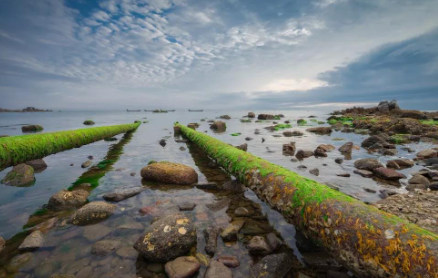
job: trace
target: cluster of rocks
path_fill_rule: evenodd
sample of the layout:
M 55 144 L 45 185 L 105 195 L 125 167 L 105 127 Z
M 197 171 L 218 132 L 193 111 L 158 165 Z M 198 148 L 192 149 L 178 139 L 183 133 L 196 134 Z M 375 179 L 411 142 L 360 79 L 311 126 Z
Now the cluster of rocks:
M 22 129 L 21 127 L 23 133 L 36 132 L 42 131 L 43 129 L 43 127 L 39 125 L 24 125 L 26 126 L 22 126 Z
M 44 110 L 45 109 L 40 109 L 33 107 L 27 107 L 20 110 L 21 109 L 8 109 L 0 108 L 0 112 L 53 112 L 53 111 L 48 109 Z

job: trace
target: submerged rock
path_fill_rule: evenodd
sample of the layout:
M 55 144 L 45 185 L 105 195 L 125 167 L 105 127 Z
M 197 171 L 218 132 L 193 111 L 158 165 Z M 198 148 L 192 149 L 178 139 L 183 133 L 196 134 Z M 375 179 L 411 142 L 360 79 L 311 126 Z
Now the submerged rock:
M 217 247 L 217 239 L 222 230 L 220 227 L 215 227 L 211 226 L 204 229 L 203 233 L 205 238 L 206 245 L 205 246 L 205 250 L 208 255 L 212 256 L 215 254 Z
M 165 162 L 157 162 L 149 165 L 141 169 L 141 175 L 144 179 L 157 182 L 171 184 L 189 185 L 197 182 L 198 178 L 198 175 L 194 169 L 186 165 L 177 163 L 168 162 L 164 161 Z
M 186 278 L 191 277 L 200 269 L 201 265 L 197 259 L 195 257 L 191 256 L 185 256 L 183 257 L 179 257 L 172 261 L 167 262 L 165 265 L 165 271 L 169 278 Z
M 1 182 L 6 185 L 16 186 L 20 187 L 21 186 L 26 186 L 31 185 L 34 181 L 35 180 L 34 173 L 34 169 L 30 166 L 23 163 L 15 166 L 12 169 L 4 178 Z
M 282 254 L 277 254 L 269 255 L 260 260 L 257 264 L 250 268 L 250 272 L 249 277 L 252 278 L 261 278 L 259 277 L 268 278 L 273 278 L 284 277 L 288 273 L 292 266 L 292 261 L 288 255 L 284 253 L 280 253 Z
M 220 236 L 221 236 L 224 241 L 233 241 L 237 239 L 237 235 L 238 233 L 245 223 L 245 219 L 235 219 L 223 230 Z
M 25 162 L 25 164 L 30 166 L 36 171 L 40 171 L 47 168 L 47 165 L 43 159 L 35 159 L 37 160 L 32 160 Z
M 218 261 L 213 261 L 215 260 L 211 261 L 209 266 L 205 274 L 204 278 L 233 278 L 231 270 L 222 263 Z
M 222 186 L 222 190 L 233 192 L 242 192 L 246 189 L 245 188 L 239 181 L 235 180 L 225 182 Z
M 178 205 L 179 210 L 182 211 L 189 211 L 193 210 L 196 206 L 196 204 L 191 202 L 185 202 L 183 203 Z
M 97 224 L 93 225 L 89 225 L 84 228 L 83 236 L 90 241 L 94 242 L 95 241 L 99 240 L 110 234 L 112 230 L 108 227 L 100 224 Z
M 314 133 L 321 135 L 325 135 L 333 133 L 332 132 L 332 128 L 330 127 L 312 127 L 314 128 L 310 128 L 306 130 L 306 131 Z
M 250 241 L 247 247 L 250 253 L 257 254 L 268 254 L 272 252 L 272 251 L 268 244 L 263 236 L 254 236 Z
M 102 240 L 93 244 L 92 248 L 91 253 L 98 256 L 104 256 L 108 255 L 117 249 L 121 244 L 121 242 L 116 240 Z
M 48 203 L 48 208 L 52 210 L 57 211 L 80 207 L 87 202 L 87 199 L 89 195 L 88 191 L 81 189 L 75 189 L 77 190 L 70 191 L 66 190 L 62 190 L 51 197 Z
M 103 197 L 106 201 L 118 202 L 137 195 L 146 189 L 143 187 L 133 187 L 135 188 L 130 188 L 121 190 L 114 192 L 104 194 Z
M 139 238 L 133 247 L 149 261 L 158 262 L 166 262 L 187 254 L 194 245 L 195 247 L 197 240 L 196 229 L 193 223 L 186 216 L 180 214 L 170 215 L 159 220 L 158 220 L 145 229 L 144 235 Z
M 112 215 L 116 209 L 115 205 L 102 201 L 95 201 L 85 205 L 73 214 L 70 219 L 70 222 L 75 225 L 84 225 L 96 223 L 106 219 Z
M 22 243 L 18 248 L 18 250 L 23 251 L 33 251 L 38 249 L 43 245 L 44 241 L 44 236 L 42 232 L 38 230 L 36 230 L 26 237 L 24 241 Z
M 383 166 L 377 159 L 371 158 L 364 158 L 366 159 L 362 159 L 356 160 L 354 164 L 355 168 L 362 170 L 365 170 L 372 171 L 377 168 L 383 167 Z
M 217 261 L 222 263 L 229 268 L 236 268 L 240 266 L 240 263 L 237 257 L 235 256 L 226 255 L 222 255 L 218 257 Z

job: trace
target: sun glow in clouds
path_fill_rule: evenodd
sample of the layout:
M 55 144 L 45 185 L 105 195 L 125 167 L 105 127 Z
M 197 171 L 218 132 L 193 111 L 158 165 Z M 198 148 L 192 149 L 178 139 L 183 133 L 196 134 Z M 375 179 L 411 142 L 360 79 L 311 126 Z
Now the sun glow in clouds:
M 327 82 L 319 80 L 313 79 L 279 79 L 273 81 L 261 89 L 263 91 L 281 92 L 288 91 L 306 91 L 314 89 L 321 87 L 325 87 L 329 86 Z

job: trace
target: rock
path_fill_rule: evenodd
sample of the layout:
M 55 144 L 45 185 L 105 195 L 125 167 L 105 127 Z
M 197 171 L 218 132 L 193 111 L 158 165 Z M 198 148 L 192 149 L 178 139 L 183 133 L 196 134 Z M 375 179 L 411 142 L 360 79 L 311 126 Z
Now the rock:
M 189 185 L 197 182 L 198 178 L 198 175 L 194 169 L 188 166 L 182 164 L 169 162 L 163 161 L 165 162 L 157 162 L 149 165 L 141 169 L 141 175 L 144 179 L 158 182 L 163 183 L 172 184 Z
M 240 266 L 240 263 L 237 257 L 236 256 L 222 255 L 218 257 L 217 261 L 222 263 L 229 268 L 236 268 Z
M 345 172 L 341 173 L 336 173 L 336 176 L 343 177 L 350 177 L 350 174 Z
M 79 207 L 86 203 L 89 195 L 88 191 L 81 189 L 75 189 L 77 190 L 70 191 L 66 190 L 62 190 L 52 196 L 49 200 L 48 204 L 48 208 L 55 211 L 59 211 Z
M 5 248 L 6 244 L 6 242 L 3 237 L 0 236 L 0 252 Z
M 250 118 L 255 118 L 255 113 L 253 112 L 248 112 L 248 113 L 247 117 Z
M 379 103 L 377 107 L 378 111 L 382 113 L 386 113 L 389 112 L 389 105 L 388 101 L 383 101 Z
M 239 181 L 235 180 L 225 182 L 222 186 L 222 190 L 233 192 L 239 193 L 237 192 L 242 192 L 246 189 L 245 188 Z
M 293 264 L 292 261 L 288 255 L 284 253 L 279 254 L 275 254 L 266 256 L 263 258 L 256 264 L 250 268 L 249 278 L 259 278 L 261 277 L 266 278 L 275 278 L 284 277 L 289 271 L 292 267 Z
M 86 120 L 82 123 L 85 125 L 93 125 L 96 123 L 94 121 L 90 120 Z
M 405 175 L 394 170 L 394 169 L 382 167 L 380 167 L 373 170 L 374 175 L 375 175 L 378 177 L 388 180 L 398 180 L 406 177 Z
M 427 149 L 429 150 L 424 150 L 417 153 L 416 156 L 420 159 L 426 159 L 433 158 L 437 157 L 437 151 L 436 151 L 432 149 Z
M 315 149 L 314 153 L 315 157 L 327 157 L 327 154 L 325 153 L 332 151 L 334 148 L 334 146 L 330 145 L 321 144 Z
M 84 228 L 83 236 L 90 241 L 94 242 L 95 241 L 99 240 L 110 234 L 112 230 L 108 227 L 100 224 L 97 224 L 93 225 L 89 225 Z
M 250 137 L 246 137 L 245 139 L 246 141 L 250 141 L 254 139 Z
M 287 144 L 283 144 L 282 149 L 282 151 L 283 155 L 288 156 L 293 156 L 295 155 L 296 147 L 295 142 L 291 142 Z
M 222 132 L 226 130 L 226 123 L 222 121 L 217 121 L 213 122 L 210 126 L 210 128 L 219 132 Z
M 222 263 L 218 261 L 216 261 L 212 260 L 205 274 L 204 278 L 233 278 L 231 270 Z
M 253 213 L 253 211 L 251 211 L 244 207 L 239 207 L 237 208 L 236 208 L 234 212 L 235 216 L 240 217 L 248 217 L 252 215 Z
M 143 187 L 132 187 L 134 188 L 130 188 L 116 191 L 117 192 L 106 193 L 103 195 L 103 199 L 105 199 L 107 201 L 118 202 L 129 198 L 137 195 L 146 189 Z
M 167 144 L 165 139 L 161 139 L 159 142 L 159 144 L 163 147 L 167 146 L 165 145 Z
M 354 170 L 354 173 L 366 178 L 371 178 L 373 176 L 373 172 L 366 170 Z
M 1 182 L 6 185 L 17 186 L 19 187 L 32 185 L 35 180 L 34 174 L 34 170 L 32 167 L 23 163 L 15 166 L 12 169 L 4 178 Z
M 298 152 L 296 154 L 296 158 L 300 160 L 302 160 L 302 159 L 310 157 L 314 155 L 313 151 L 309 150 L 298 150 Z
M 74 275 L 66 274 L 53 274 L 53 275 L 49 277 L 51 278 L 78 278 Z
M 92 162 L 91 160 L 88 160 L 83 163 L 81 165 L 82 168 L 89 168 L 87 167 L 91 166 Z
M 109 138 L 104 138 L 104 141 L 111 142 L 113 142 L 119 140 L 115 137 L 111 137 Z
M 376 193 L 376 190 L 368 188 L 363 187 L 365 188 L 363 188 L 366 192 L 371 193 Z
M 400 109 L 399 105 L 398 105 L 396 100 L 392 100 L 388 103 L 389 109 L 389 110 Z
M 225 198 L 216 201 L 212 203 L 206 204 L 206 207 L 211 210 L 215 212 L 219 211 L 225 208 L 229 205 L 230 201 L 229 199 L 225 199 Z
M 414 175 L 411 179 L 408 180 L 409 184 L 422 184 L 428 187 L 430 185 L 430 181 L 425 177 L 423 175 L 417 174 L 418 175 Z
M 301 169 L 307 169 L 307 166 L 303 165 L 300 165 L 296 168 Z
M 100 240 L 102 241 L 95 242 L 92 247 L 91 252 L 93 254 L 99 256 L 105 256 L 109 254 L 118 248 L 119 245 L 120 247 L 121 242 L 114 240 Z
M 32 160 L 25 162 L 25 164 L 30 166 L 36 171 L 40 171 L 47 168 L 47 165 L 43 159 L 35 159 L 37 160 Z
M 203 183 L 199 184 L 200 183 L 196 184 L 195 183 L 195 187 L 199 189 L 210 190 L 219 190 L 222 188 L 216 183 Z M 215 165 L 214 167 L 216 167 Z
M 30 132 L 35 132 L 42 131 L 43 129 L 43 127 L 39 125 L 25 125 L 27 126 L 22 126 L 22 131 L 23 133 Z
M 258 120 L 274 120 L 275 118 L 275 116 L 270 114 L 259 114 L 258 116 Z
M 247 247 L 250 253 L 255 254 L 268 254 L 272 252 L 271 248 L 268 245 L 264 237 L 260 236 L 254 236 L 250 241 Z
M 306 130 L 306 131 L 314 133 L 321 135 L 327 135 L 332 133 L 332 128 L 330 127 L 312 127 L 314 128 L 310 128 Z
M 402 110 L 402 112 L 400 116 L 400 118 L 404 118 L 421 119 L 427 119 L 427 117 L 423 112 L 416 110 Z
M 210 226 L 205 229 L 204 229 L 203 233 L 205 238 L 206 245 L 205 246 L 205 250 L 208 255 L 212 256 L 215 254 L 217 247 L 217 238 L 221 232 L 222 231 L 221 228 Z
M 414 161 L 413 161 L 409 159 L 395 159 L 387 162 L 387 167 L 390 168 L 398 169 L 401 168 L 410 168 L 414 166 Z M 398 168 L 395 167 L 399 166 L 398 167 Z
M 38 249 L 43 245 L 44 241 L 44 236 L 42 232 L 38 230 L 36 230 L 26 237 L 24 240 L 18 248 L 19 251 L 33 251 Z
M 309 174 L 310 173 L 316 176 L 319 176 L 319 169 L 318 168 L 314 168 L 314 169 L 309 170 Z
M 366 159 L 362 159 L 356 160 L 354 164 L 355 168 L 362 170 L 365 170 L 372 171 L 375 169 L 383 166 L 379 161 L 373 158 L 364 158 Z
M 347 155 L 352 153 L 353 147 L 354 146 L 353 142 L 347 142 L 338 149 L 342 154 L 347 154 Z
M 200 125 L 197 123 L 190 123 L 186 126 L 189 128 L 196 130 Z
M 303 136 L 304 134 L 302 132 L 298 131 L 286 131 L 282 133 L 284 134 L 283 135 L 286 137 L 299 136 Z
M 374 135 L 369 137 L 362 142 L 361 146 L 365 148 L 369 148 L 374 145 L 377 144 L 379 144 L 383 146 L 387 144 L 387 143 L 382 137 L 377 135 Z
M 248 145 L 249 144 L 245 143 L 238 146 L 235 146 L 236 148 L 246 152 L 248 147 Z
M 335 163 L 340 164 L 342 164 L 344 160 L 342 159 L 344 158 L 336 158 L 335 161 Z
M 116 209 L 115 205 L 102 201 L 95 201 L 89 203 L 82 207 L 71 216 L 70 222 L 75 225 L 84 225 L 96 223 L 106 219 L 112 215 Z
M 196 246 L 197 238 L 195 225 L 187 217 L 181 214 L 173 214 L 158 220 L 145 229 L 144 235 L 139 238 L 133 247 L 149 261 L 158 262 L 166 262 L 187 254 L 193 246 Z
M 193 210 L 196 206 L 196 204 L 191 202 L 185 202 L 183 203 L 178 205 L 179 210 L 182 211 L 189 211 Z
M 434 191 L 438 190 L 438 182 L 432 182 L 429 187 L 431 191 L 432 190 Z
M 228 115 L 222 115 L 218 118 L 223 119 L 225 119 L 228 120 L 232 118 Z
M 424 184 L 415 184 L 411 183 L 406 186 L 406 190 L 411 191 L 415 191 L 417 189 L 423 190 L 427 190 L 428 188 L 428 186 Z
M 119 248 L 116 252 L 117 255 L 124 259 L 128 259 L 133 260 L 137 259 L 138 255 L 138 254 L 134 248 L 130 246 L 126 246 Z
M 243 226 L 245 224 L 245 220 L 243 219 L 235 219 L 222 231 L 220 235 L 224 241 L 235 241 L 237 238 L 237 234 Z
M 383 155 L 391 156 L 395 156 L 398 152 L 397 149 L 383 149 L 379 152 Z
M 191 256 L 185 256 L 183 257 L 179 257 L 172 261 L 167 262 L 165 265 L 165 271 L 169 278 L 186 278 L 191 277 L 200 269 L 201 265 L 197 259 L 195 257 Z
M 208 266 L 209 265 L 209 261 L 210 261 L 208 257 L 205 255 L 201 253 L 196 253 L 195 258 L 196 256 L 196 258 L 200 263 L 200 264 L 204 266 Z

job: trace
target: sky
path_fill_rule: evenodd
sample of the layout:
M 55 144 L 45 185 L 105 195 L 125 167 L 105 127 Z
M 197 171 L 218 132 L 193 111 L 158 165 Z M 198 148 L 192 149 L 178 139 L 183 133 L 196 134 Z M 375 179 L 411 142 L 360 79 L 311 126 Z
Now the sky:
M 0 0 L 0 108 L 22 108 L 28 106 L 52 109 L 172 109 L 189 108 L 220 109 L 322 109 L 326 107 L 369 106 L 385 99 L 398 99 L 401 108 L 435 110 L 438 102 L 438 0 L 432 0 L 174 0 Z

